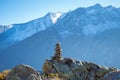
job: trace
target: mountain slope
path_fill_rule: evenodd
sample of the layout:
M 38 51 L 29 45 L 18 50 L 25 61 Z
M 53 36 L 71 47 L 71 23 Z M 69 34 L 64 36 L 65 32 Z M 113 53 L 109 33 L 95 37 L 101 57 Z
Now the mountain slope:
M 31 65 L 37 69 L 42 69 L 40 68 L 46 58 L 50 58 L 50 55 L 54 54 L 54 47 L 56 42 L 58 41 L 62 43 L 63 53 L 64 56 L 73 57 L 77 59 L 89 61 L 92 61 L 99 64 L 109 66 L 114 66 L 119 68 L 120 67 L 119 64 L 120 64 L 119 59 L 120 47 L 119 49 L 120 42 L 120 38 L 117 37 L 120 35 L 120 29 L 112 29 L 102 33 L 103 34 L 96 35 L 96 37 L 90 37 L 84 38 L 80 36 L 70 36 L 66 38 L 68 39 L 62 39 L 58 33 L 53 29 L 48 29 L 50 30 L 45 30 L 34 35 L 15 45 L 9 48 L 2 52 L 0 52 L 5 54 L 0 54 L 1 58 L 0 63 L 1 67 L 0 69 L 2 69 L 11 68 L 17 64 L 27 64 Z
M 1 59 L 0 63 L 1 67 L 0 65 L 1 68 L 0 69 L 9 68 L 13 67 L 14 66 L 19 63 L 35 65 L 39 70 L 41 68 L 37 66 L 41 66 L 38 64 L 42 64 L 44 59 L 45 59 L 51 55 L 52 53 L 52 48 L 54 48 L 50 46 L 54 45 L 54 42 L 56 42 L 60 39 L 59 38 L 56 32 L 56 31 L 49 29 L 51 30 L 44 30 L 36 34 L 31 37 L 30 37 L 15 45 L 9 48 L 4 51 L 0 52 L 1 54 L 0 53 Z M 53 36 L 48 36 L 48 35 L 52 35 Z

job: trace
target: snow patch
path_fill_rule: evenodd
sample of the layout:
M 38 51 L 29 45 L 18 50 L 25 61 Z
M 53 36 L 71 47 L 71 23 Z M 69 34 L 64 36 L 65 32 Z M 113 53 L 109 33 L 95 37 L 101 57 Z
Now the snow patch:
M 11 28 L 14 26 L 12 24 L 7 26 L 9 26 L 9 28 Z
M 2 33 L 13 27 L 13 25 L 0 25 L 0 33 Z
M 50 17 L 51 17 L 52 22 L 55 23 L 57 22 L 58 18 L 60 18 L 62 14 L 62 12 L 57 12 L 55 13 L 51 13 Z

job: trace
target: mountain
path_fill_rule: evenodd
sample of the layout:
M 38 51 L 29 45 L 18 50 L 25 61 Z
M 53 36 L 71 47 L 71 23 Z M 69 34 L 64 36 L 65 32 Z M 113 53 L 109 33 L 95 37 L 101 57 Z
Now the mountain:
M 0 47 L 0 49 L 3 49 L 8 47 L 14 44 L 19 42 L 19 41 L 23 40 L 28 37 L 40 31 L 44 30 L 49 27 L 56 23 L 58 18 L 63 14 L 61 12 L 58 12 L 54 13 L 49 13 L 43 17 L 35 20 L 30 21 L 30 22 L 19 24 L 13 24 L 12 28 L 1 34 L 0 35 L 0 45 L 3 45 L 1 46 Z
M 1 70 L 3 69 L 10 68 L 16 65 L 17 64 L 23 63 L 31 65 L 39 70 L 44 61 L 46 58 L 50 58 L 49 56 L 53 54 L 54 54 L 53 48 L 56 43 L 57 42 L 61 42 L 63 49 L 64 50 L 63 55 L 69 57 L 73 57 L 77 59 L 82 60 L 91 61 L 102 65 L 120 67 L 119 57 L 120 49 L 120 36 L 119 38 L 120 32 L 120 8 L 116 8 L 112 6 L 103 7 L 99 4 L 96 4 L 96 5 L 84 8 L 78 8 L 74 10 L 62 15 L 61 17 L 57 18 L 57 20 L 55 23 L 51 21 L 51 25 L 47 27 L 41 28 L 40 25 L 38 29 L 36 29 L 37 23 L 32 30 L 33 25 L 32 27 L 31 25 L 21 27 L 16 30 L 16 27 L 14 27 L 2 34 L 4 34 L 1 39 L 5 38 L 9 38 L 6 36 L 11 36 L 12 40 L 11 42 L 15 40 L 15 41 L 20 40 L 20 42 L 18 42 L 8 48 L 4 49 L 5 50 L 0 51 L 0 64 Z M 10 40 L 6 40 L 7 43 L 10 44 Z M 49 20 L 45 19 L 46 24 L 47 24 Z M 35 33 L 31 34 L 31 31 L 34 31 L 35 29 Z M 27 33 L 26 34 L 27 30 L 29 36 L 26 37 Z M 17 33 L 19 35 L 14 35 L 14 33 L 16 34 Z M 30 21 L 29 24 L 31 23 Z M 24 23 L 27 24 L 29 23 Z

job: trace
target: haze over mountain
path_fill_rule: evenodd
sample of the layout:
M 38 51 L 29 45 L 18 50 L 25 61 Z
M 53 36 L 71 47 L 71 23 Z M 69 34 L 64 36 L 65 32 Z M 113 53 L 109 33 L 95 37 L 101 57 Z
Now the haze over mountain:
M 3 69 L 10 68 L 16 65 L 16 64 L 20 64 L 23 63 L 31 65 L 36 68 L 40 70 L 40 65 L 43 63 L 46 58 L 50 58 L 51 55 L 54 54 L 54 46 L 56 42 L 60 42 L 62 43 L 63 51 L 63 55 L 65 56 L 72 57 L 83 60 L 92 61 L 102 65 L 120 67 L 119 57 L 120 53 L 120 8 L 116 8 L 112 6 L 103 7 L 99 4 L 96 4 L 96 5 L 85 8 L 77 8 L 76 10 L 65 13 L 49 13 L 45 16 L 41 18 L 31 21 L 27 23 L 20 24 L 16 24 L 10 29 L 0 34 L 0 45 L 3 45 L 1 46 L 0 47 L 1 51 L 0 52 L 0 64 L 1 70 Z

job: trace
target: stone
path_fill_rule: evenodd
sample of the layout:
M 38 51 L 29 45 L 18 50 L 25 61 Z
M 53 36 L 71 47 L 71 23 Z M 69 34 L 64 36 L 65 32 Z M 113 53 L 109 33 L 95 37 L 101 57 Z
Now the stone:
M 120 71 L 114 71 L 112 72 L 111 72 L 107 74 L 104 76 L 104 80 L 120 80 Z
M 60 43 L 58 43 L 56 44 L 55 53 L 53 57 L 52 55 L 52 60 L 62 60 L 62 50 L 60 46 Z
M 38 72 L 31 67 L 30 66 L 21 64 L 22 65 L 18 65 L 12 69 L 9 73 L 6 78 L 6 80 L 41 80 L 41 76 L 40 76 L 39 72 Z

